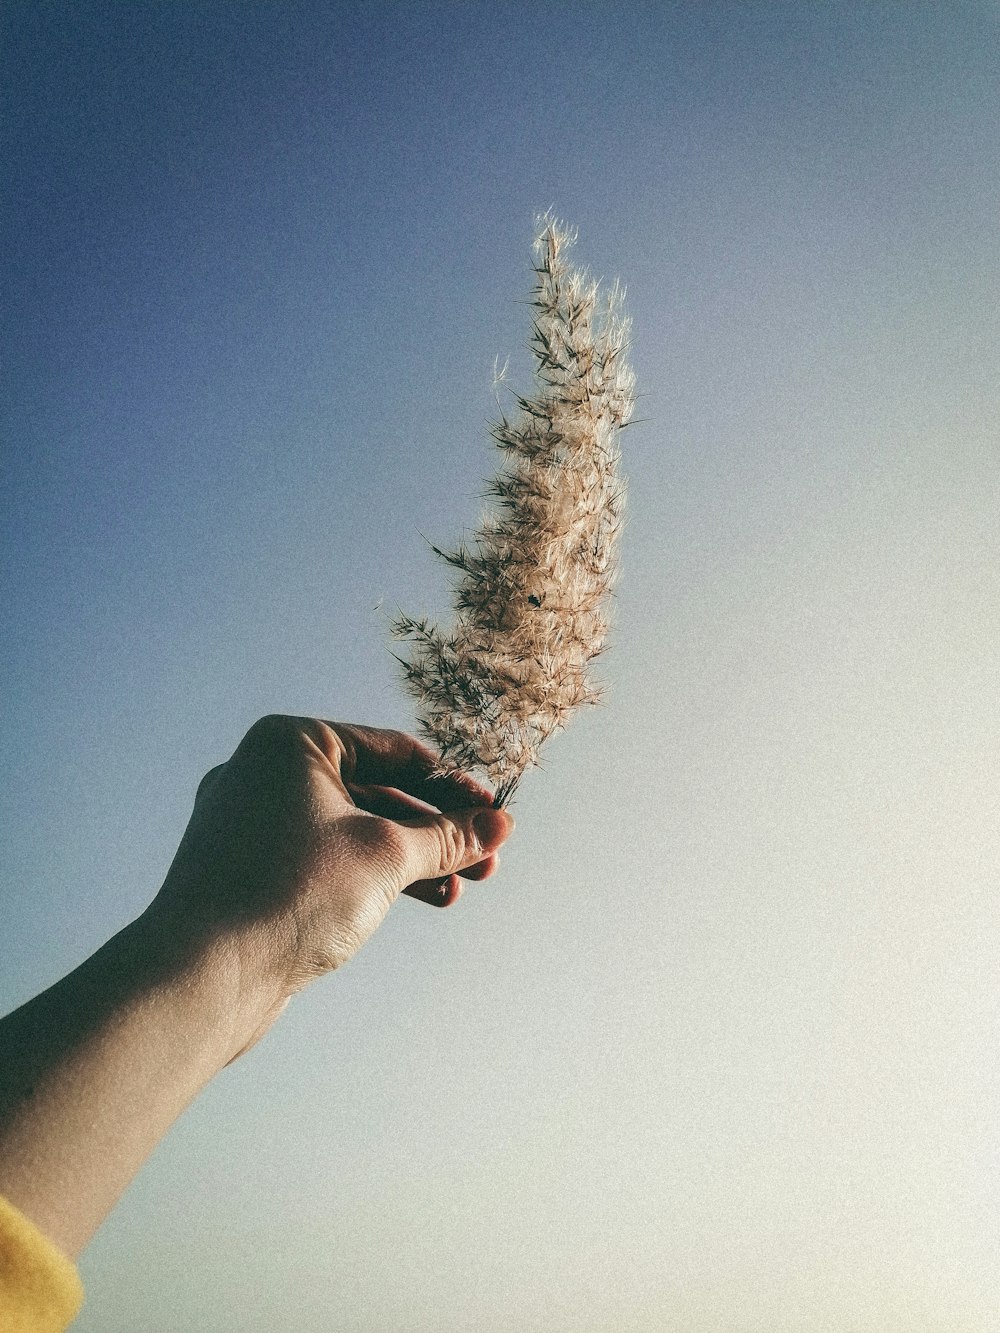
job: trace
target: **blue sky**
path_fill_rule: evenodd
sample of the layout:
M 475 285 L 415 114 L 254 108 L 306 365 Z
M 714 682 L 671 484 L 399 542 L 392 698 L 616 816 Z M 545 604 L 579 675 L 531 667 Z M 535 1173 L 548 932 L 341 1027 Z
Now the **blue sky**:
M 518 830 L 499 875 L 442 915 L 404 901 L 352 967 L 300 998 L 260 1049 L 217 1082 L 172 1133 L 84 1259 L 87 1329 L 615 1330 L 981 1329 L 995 1324 L 997 921 L 998 259 L 1000 32 L 995 4 L 740 4 L 8 4 L 0 21 L 5 177 L 0 216 L 5 791 L 0 801 L 0 1001 L 10 1008 L 69 968 L 146 906 L 170 862 L 200 778 L 268 710 L 414 726 L 387 647 L 387 612 L 447 612 L 446 580 L 422 537 L 448 544 L 477 521 L 491 458 L 492 368 L 498 355 L 523 387 L 533 215 L 549 206 L 580 229 L 579 262 L 628 285 L 643 422 L 623 439 L 631 499 L 604 705 L 561 737 L 518 797 Z

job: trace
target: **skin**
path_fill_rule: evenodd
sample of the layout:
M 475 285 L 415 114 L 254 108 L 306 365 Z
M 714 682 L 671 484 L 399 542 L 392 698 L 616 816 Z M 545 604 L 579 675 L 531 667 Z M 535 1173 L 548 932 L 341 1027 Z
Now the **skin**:
M 457 902 L 464 880 L 483 880 L 497 868 L 497 849 L 514 827 L 509 813 L 490 808 L 493 793 L 464 775 L 434 777 L 434 753 L 402 733 L 309 719 L 273 716 L 254 724 L 229 761 L 208 772 L 199 787 L 191 819 L 161 890 L 145 912 L 66 978 L 0 1022 L 0 1191 L 71 1257 L 79 1254 L 170 1125 L 217 1072 L 250 1049 L 267 1031 L 295 993 L 320 976 L 345 964 L 372 935 L 402 892 L 438 907 Z

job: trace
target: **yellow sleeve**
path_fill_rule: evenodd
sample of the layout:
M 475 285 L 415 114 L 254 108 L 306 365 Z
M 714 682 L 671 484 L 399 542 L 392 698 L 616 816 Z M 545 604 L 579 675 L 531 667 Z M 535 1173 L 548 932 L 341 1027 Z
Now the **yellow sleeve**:
M 83 1288 L 75 1265 L 17 1209 L 0 1196 L 0 1328 L 5 1333 L 62 1333 L 79 1312 L 83 1302 Z

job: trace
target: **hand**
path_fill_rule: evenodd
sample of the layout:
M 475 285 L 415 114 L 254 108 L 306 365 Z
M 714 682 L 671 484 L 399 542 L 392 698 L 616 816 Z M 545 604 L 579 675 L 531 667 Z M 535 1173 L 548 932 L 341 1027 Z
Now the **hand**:
M 304 718 L 270 716 L 253 725 L 229 761 L 210 771 L 199 786 L 192 817 L 163 887 L 149 913 L 196 947 L 220 945 L 235 957 L 257 1000 L 250 1007 L 254 1020 L 240 1055 L 266 1031 L 292 994 L 314 978 L 345 963 L 373 933 L 401 892 L 442 907 L 455 903 L 462 891 L 460 879 L 483 880 L 497 868 L 496 850 L 514 827 L 510 815 L 492 808 L 492 792 L 464 775 L 434 777 L 435 755 L 417 741 L 401 733 Z
M 297 988 L 347 960 L 373 932 L 401 891 L 446 906 L 462 892 L 458 876 L 481 880 L 496 866 L 496 849 L 513 827 L 509 815 L 490 808 L 491 793 L 467 777 L 433 777 L 434 755 L 404 734 L 299 718 L 269 717 L 253 726 L 230 760 L 205 776 L 190 822 L 162 889 L 149 908 L 70 974 L 0 1022 L 0 1191 L 70 1255 L 77 1255 L 167 1129 L 207 1081 L 262 1036 Z

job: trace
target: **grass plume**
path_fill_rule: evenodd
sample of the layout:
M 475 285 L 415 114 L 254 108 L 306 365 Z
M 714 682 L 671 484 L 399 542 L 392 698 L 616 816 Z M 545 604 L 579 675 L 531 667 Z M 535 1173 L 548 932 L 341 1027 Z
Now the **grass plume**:
M 443 770 L 481 770 L 494 786 L 498 807 L 509 801 L 526 769 L 538 762 L 539 747 L 582 705 L 597 702 L 600 695 L 587 670 L 604 646 L 608 628 L 605 604 L 617 572 L 616 542 L 622 522 L 624 487 L 619 472 L 618 431 L 629 422 L 634 403 L 634 377 L 627 361 L 629 323 L 622 313 L 622 292 L 616 285 L 603 299 L 598 282 L 568 265 L 565 256 L 576 235 L 546 214 L 535 242 L 532 347 L 536 382 L 532 397 L 513 396 L 518 410 L 510 419 L 504 412 L 492 429 L 493 440 L 504 453 L 504 464 L 488 485 L 493 504 L 471 544 L 436 553 L 458 572 L 454 592 L 455 623 L 447 631 L 400 613 L 393 633 L 411 643 L 409 658 L 401 660 L 408 689 L 417 701 L 420 731 L 439 753 Z

